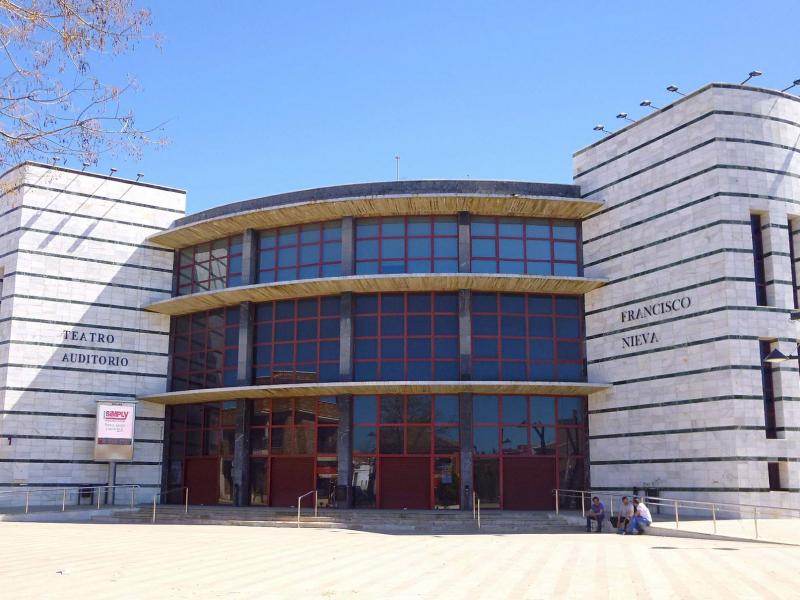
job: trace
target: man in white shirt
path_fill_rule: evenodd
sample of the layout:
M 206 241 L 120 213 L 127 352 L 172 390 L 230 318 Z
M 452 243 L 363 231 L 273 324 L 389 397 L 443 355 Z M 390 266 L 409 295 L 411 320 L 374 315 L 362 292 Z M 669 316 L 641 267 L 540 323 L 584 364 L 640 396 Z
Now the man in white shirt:
M 634 509 L 633 505 L 629 500 L 627 496 L 623 496 L 621 505 L 617 517 L 617 522 L 616 524 L 617 532 L 621 534 L 624 533 L 634 515 Z
M 651 513 L 642 500 L 637 497 L 633 497 L 634 511 L 634 515 L 630 522 L 626 531 L 629 534 L 643 534 L 647 526 L 651 525 L 652 521 Z

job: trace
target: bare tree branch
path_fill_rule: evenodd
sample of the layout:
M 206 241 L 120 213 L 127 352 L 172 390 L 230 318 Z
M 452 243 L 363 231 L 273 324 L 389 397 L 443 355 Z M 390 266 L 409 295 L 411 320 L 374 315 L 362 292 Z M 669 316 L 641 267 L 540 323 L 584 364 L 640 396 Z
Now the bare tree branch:
M 134 0 L 0 0 L 0 64 L 7 63 L 4 76 L 0 77 L 0 168 L 22 160 L 49 158 L 54 154 L 73 156 L 84 162 L 96 162 L 100 154 L 117 151 L 138 156 L 143 146 L 165 142 L 152 136 L 163 126 L 144 130 L 137 127 L 133 113 L 122 109 L 121 99 L 135 88 L 135 81 L 127 81 L 121 86 L 103 82 L 93 75 L 89 58 L 119 54 L 132 50 L 137 42 L 154 39 L 147 31 L 152 23 L 149 10 L 134 7 Z

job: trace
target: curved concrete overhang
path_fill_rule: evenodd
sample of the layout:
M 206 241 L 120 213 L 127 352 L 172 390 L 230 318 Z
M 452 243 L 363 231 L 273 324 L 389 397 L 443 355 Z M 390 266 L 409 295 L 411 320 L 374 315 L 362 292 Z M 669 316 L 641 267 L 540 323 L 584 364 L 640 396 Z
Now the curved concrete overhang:
M 166 405 L 175 405 L 217 401 L 251 399 L 342 395 L 347 394 L 363 395 L 384 394 L 450 394 L 461 393 L 583 396 L 610 389 L 610 383 L 561 382 L 468 381 L 432 382 L 374 382 L 343 382 L 248 386 L 191 390 L 147 395 L 137 397 L 142 401 Z
M 510 274 L 495 274 L 458 273 L 454 274 L 418 274 L 362 275 L 289 281 L 248 285 L 174 297 L 147 305 L 145 309 L 154 312 L 176 316 L 201 311 L 237 305 L 245 301 L 257 302 L 331 295 L 345 293 L 456 291 L 462 289 L 490 292 L 539 293 L 566 295 L 582 295 L 603 285 L 604 279 L 577 277 L 537 276 Z
M 603 207 L 602 201 L 580 198 L 580 186 L 523 182 L 467 180 L 432 180 L 383 182 L 337 186 L 298 191 L 228 204 L 176 220 L 171 227 L 150 237 L 150 241 L 170 248 L 180 248 L 240 233 L 246 229 L 266 229 L 280 226 L 334 220 L 346 216 L 365 217 L 401 215 L 437 215 L 456 214 L 463 211 L 481 215 L 581 219 Z

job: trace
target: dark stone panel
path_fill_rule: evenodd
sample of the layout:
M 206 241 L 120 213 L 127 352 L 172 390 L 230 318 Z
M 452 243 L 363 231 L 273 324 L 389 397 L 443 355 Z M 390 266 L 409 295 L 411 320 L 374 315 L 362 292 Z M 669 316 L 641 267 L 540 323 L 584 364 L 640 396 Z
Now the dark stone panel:
M 239 329 L 238 361 L 237 370 L 237 385 L 241 386 L 252 385 L 253 379 L 253 336 L 254 304 L 251 302 L 242 302 L 239 307 L 240 314 Z
M 463 194 L 478 195 L 576 198 L 580 198 L 580 187 L 575 185 L 528 182 L 473 180 L 420 180 L 416 181 L 393 181 L 344 185 L 291 192 L 233 203 L 217 207 L 178 219 L 173 224 L 173 228 L 247 211 L 251 211 L 298 203 L 351 198 L 366 198 L 378 196 L 429 195 L 456 195 Z
M 353 330 L 352 321 L 352 293 L 347 292 L 340 295 L 340 357 L 339 380 L 347 382 L 352 381 L 353 372 L 352 363 L 352 348 L 353 344 L 352 339 Z
M 352 395 L 341 395 L 337 399 L 339 422 L 337 434 L 337 508 L 350 508 L 352 504 L 352 493 L 351 489 L 352 475 Z
M 471 294 L 470 290 L 459 290 L 459 371 L 461 380 L 471 380 L 471 357 L 472 353 L 471 342 Z
M 459 395 L 460 440 L 461 488 L 461 494 L 462 498 L 461 505 L 461 510 L 472 510 L 472 494 L 474 489 L 473 474 L 473 470 L 472 413 L 472 394 L 467 393 L 463 393 Z
M 341 270 L 342 276 L 352 276 L 355 272 L 354 231 L 354 220 L 352 216 L 347 216 L 342 218 L 341 223 Z
M 458 267 L 460 273 L 467 273 L 471 272 L 471 254 L 470 243 L 471 239 L 470 224 L 470 213 L 461 211 L 458 215 Z
M 162 461 L 162 465 L 160 483 L 160 488 L 162 495 L 166 495 L 168 488 L 169 460 L 170 458 L 169 453 L 171 433 L 171 428 L 172 406 L 165 406 L 165 412 L 163 430 Z
M 252 229 L 247 229 L 243 232 L 242 247 L 243 251 L 242 260 L 242 285 L 247 285 L 256 283 L 256 274 L 258 254 L 258 232 Z
M 234 505 L 239 506 L 250 506 L 250 464 L 249 431 L 252 414 L 253 400 L 239 400 L 236 406 L 236 428 L 234 446 L 234 455 L 232 469 L 232 473 L 234 488 Z

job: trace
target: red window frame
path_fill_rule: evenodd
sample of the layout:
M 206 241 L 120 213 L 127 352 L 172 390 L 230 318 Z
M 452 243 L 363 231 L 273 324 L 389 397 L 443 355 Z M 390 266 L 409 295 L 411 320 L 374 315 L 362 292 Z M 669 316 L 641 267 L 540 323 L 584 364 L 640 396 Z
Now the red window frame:
M 471 273 L 514 273 L 519 274 L 581 276 L 581 264 L 580 229 L 579 222 L 553 219 L 546 219 L 473 216 L 470 231 L 470 255 Z M 501 258 L 500 251 L 502 240 L 518 240 L 523 248 L 519 257 Z M 549 256 L 543 257 L 528 253 L 528 242 L 545 241 L 549 243 Z M 475 244 L 477 240 L 494 240 L 494 251 L 492 255 L 476 255 Z M 576 260 L 556 259 L 557 244 L 573 246 Z M 507 233 L 501 233 L 501 226 L 508 224 L 521 225 L 522 235 L 511 235 Z M 475 234 L 478 224 L 483 225 L 493 225 L 494 230 L 493 234 Z M 559 227 L 574 228 L 575 238 L 559 236 Z M 536 227 L 547 225 L 548 235 L 533 234 Z M 491 269 L 476 269 L 476 262 L 491 266 Z M 510 269 L 500 263 L 518 264 L 520 268 Z M 566 266 L 574 264 L 574 269 Z M 534 267 L 540 265 L 539 269 Z
M 341 275 L 341 224 L 339 220 L 288 226 L 260 231 L 258 237 L 257 282 L 262 283 L 324 277 L 335 277 Z M 304 260 L 303 253 L 306 248 L 315 248 L 318 259 Z M 280 263 L 284 254 L 293 258 L 293 264 L 281 267 Z M 316 240 L 303 240 L 304 235 L 314 231 L 320 232 Z M 293 233 L 295 237 L 292 242 L 281 239 Z M 326 255 L 334 254 L 335 258 L 326 259 Z
M 560 365 L 578 365 L 580 370 L 580 377 L 562 379 L 567 381 L 585 380 L 584 353 L 584 330 L 580 297 L 567 297 L 578 302 L 578 311 L 574 313 L 559 313 L 557 299 L 566 297 L 553 295 L 488 293 L 479 293 L 496 297 L 496 309 L 492 311 L 477 310 L 474 300 L 471 309 L 471 320 L 474 324 L 475 316 L 493 316 L 496 320 L 496 334 L 478 333 L 473 325 L 471 335 L 473 378 L 483 380 L 477 372 L 476 365 L 495 362 L 498 364 L 498 380 L 506 380 L 505 372 L 512 363 L 524 364 L 525 378 L 515 376 L 510 380 L 540 380 L 542 377 L 536 377 L 535 366 L 552 364 L 552 378 L 548 380 L 561 381 Z M 553 360 L 536 358 L 531 355 L 531 340 L 552 340 L 553 352 Z M 526 328 L 518 335 L 508 335 L 503 333 L 503 324 L 502 320 L 504 316 L 511 317 L 523 317 Z M 523 341 L 525 349 L 525 357 L 517 359 L 504 358 L 503 344 L 505 340 L 512 341 Z M 552 322 L 553 335 L 538 335 L 538 331 L 531 331 L 533 322 L 530 317 L 549 317 Z M 576 320 L 578 328 L 578 337 L 562 337 L 558 335 L 558 319 Z M 502 307 L 503 296 L 514 296 L 523 297 L 523 312 L 505 312 Z M 551 312 L 535 312 L 530 309 L 529 298 L 550 299 Z M 578 359 L 570 358 L 561 358 L 559 348 L 560 343 L 578 344 Z M 494 342 L 498 350 L 496 358 L 479 356 L 478 347 L 488 341 Z
M 223 472 L 232 473 L 232 465 L 234 454 L 236 415 L 236 401 L 227 401 L 197 404 L 171 406 L 170 422 L 168 487 L 173 489 L 183 485 L 187 460 L 218 458 L 223 462 L 219 465 Z M 169 497 L 169 502 L 183 502 L 182 490 L 175 490 Z M 229 489 L 219 491 L 228 493 L 230 502 L 232 502 L 233 487 L 231 478 Z M 198 452 L 192 451 L 194 446 L 200 447 Z
M 335 397 L 304 397 L 300 398 L 285 398 L 261 399 L 254 401 L 253 416 L 249 429 L 250 441 L 250 457 L 251 465 L 264 468 L 264 489 L 258 500 L 253 499 L 255 504 L 270 505 L 270 475 L 272 468 L 272 461 L 276 458 L 315 458 L 314 478 L 323 498 L 334 490 L 321 489 L 325 479 L 335 485 L 338 466 L 336 460 L 336 447 L 327 452 L 321 451 L 319 443 L 321 430 L 327 431 L 328 436 L 332 433 L 335 440 L 338 432 L 338 405 Z M 276 405 L 289 405 L 291 415 L 286 423 L 276 424 L 274 418 Z M 275 452 L 272 445 L 278 431 L 290 442 L 289 452 Z M 313 440 L 313 451 L 299 451 L 296 443 L 298 431 L 303 431 L 306 438 Z M 313 419 L 298 419 L 298 413 L 304 410 L 307 415 L 309 404 L 313 406 Z M 254 451 L 254 443 L 259 437 L 266 440 L 266 449 L 262 451 Z M 255 492 L 251 488 L 251 495 Z
M 527 456 L 534 460 L 552 460 L 557 487 L 562 488 L 567 482 L 561 472 L 578 467 L 582 470 L 585 463 L 588 446 L 588 411 L 587 398 L 580 396 L 567 396 L 503 395 L 473 394 L 473 402 L 477 402 L 484 398 L 497 398 L 498 406 L 498 416 L 496 421 L 481 421 L 474 417 L 472 426 L 474 439 L 479 428 L 497 428 L 497 453 L 478 453 L 477 447 L 473 447 L 473 463 L 482 460 L 497 460 L 499 471 L 499 489 L 500 507 L 503 507 L 503 480 L 504 476 L 503 461 L 505 457 Z M 504 427 L 527 427 L 527 451 L 517 452 L 506 451 L 503 447 L 504 437 Z M 504 400 L 511 397 L 524 397 L 527 401 L 527 417 L 525 423 L 505 420 L 503 410 Z M 537 454 L 532 450 L 533 430 L 537 425 L 553 429 L 552 452 Z M 548 423 L 532 422 L 531 415 L 531 401 L 552 400 L 554 420 Z M 581 423 L 571 422 L 559 414 L 561 398 L 568 399 L 579 399 L 582 406 Z M 570 443 L 577 446 L 577 452 L 571 451 Z M 583 476 L 579 487 L 583 487 Z M 477 415 L 479 411 L 473 410 L 473 414 Z
M 362 452 L 353 447 L 353 462 L 366 459 L 374 459 L 375 477 L 375 490 L 376 506 L 380 508 L 382 499 L 380 482 L 382 457 L 393 458 L 412 457 L 429 459 L 429 506 L 436 506 L 436 491 L 437 479 L 440 474 L 436 472 L 436 459 L 452 459 L 455 463 L 454 467 L 457 477 L 460 477 L 460 410 L 455 421 L 436 421 L 436 403 L 438 398 L 455 398 L 457 405 L 460 401 L 457 394 L 410 394 L 406 395 L 370 395 L 353 397 L 354 407 L 358 399 L 375 399 L 375 421 L 358 421 L 354 413 L 353 424 L 353 437 L 358 436 L 358 430 L 373 430 L 375 437 L 375 452 Z M 429 422 L 409 421 L 409 398 L 430 398 L 431 409 Z M 408 452 L 409 431 L 426 427 L 430 428 L 430 452 Z M 403 441 L 403 451 L 399 453 L 381 451 L 382 436 L 388 428 L 401 428 Z M 436 452 L 436 428 L 455 429 L 457 434 L 457 448 L 450 452 Z M 402 417 L 400 421 L 382 421 L 382 403 L 388 399 L 398 399 L 402 400 Z
M 355 274 L 402 273 L 433 273 L 458 272 L 458 229 L 457 216 L 414 216 L 365 218 L 356 220 L 354 231 Z M 403 256 L 384 258 L 383 253 L 383 240 L 403 240 Z M 449 255 L 437 255 L 436 250 L 436 240 L 448 239 L 453 241 L 453 253 Z M 429 254 L 426 258 L 409 256 L 409 248 L 421 244 L 428 245 Z M 365 255 L 360 243 L 366 243 L 376 241 L 377 251 L 374 255 Z M 430 225 L 429 233 L 410 233 L 410 226 L 418 223 Z M 402 233 L 389 234 L 385 230 L 389 224 L 394 225 L 402 222 L 403 229 Z M 445 224 L 453 230 L 445 233 L 437 232 L 437 224 Z M 386 268 L 386 263 L 403 263 L 400 270 L 391 270 Z M 377 230 L 375 234 L 365 234 L 364 226 L 375 225 Z M 437 269 L 437 262 L 447 262 L 450 268 Z M 426 267 L 417 268 L 427 262 Z
M 337 381 L 339 372 L 339 325 L 340 321 L 339 296 L 327 296 L 262 303 L 256 305 L 254 321 L 253 354 L 253 371 L 256 384 L 317 382 L 322 381 Z M 298 360 L 301 346 L 306 344 L 315 344 L 314 360 L 306 361 Z M 300 327 L 311 322 L 315 322 L 316 336 L 300 339 Z M 300 304 L 316 302 L 316 314 L 309 316 L 299 316 Z M 275 358 L 280 346 L 291 349 L 292 361 L 279 361 Z M 335 323 L 336 335 L 324 336 L 322 320 Z M 292 325 L 292 339 L 279 339 L 278 328 Z M 322 358 L 324 343 L 328 349 L 335 343 L 336 351 L 334 358 Z M 292 304 L 291 316 L 285 316 L 280 312 Z M 313 367 L 316 374 L 309 374 L 305 367 Z M 268 361 L 261 358 L 262 347 L 265 355 L 268 354 Z M 335 305 L 335 311 L 328 308 L 328 304 Z M 330 375 L 324 375 L 323 370 Z M 323 313 L 323 306 L 327 312 Z
M 171 387 L 172 391 L 232 386 L 236 384 L 238 358 L 239 308 L 234 307 L 223 309 L 216 309 L 172 318 Z
M 353 372 L 355 381 L 372 380 L 372 378 L 363 379 L 359 377 L 359 365 L 375 364 L 375 380 L 382 380 L 392 375 L 388 372 L 388 364 L 402 365 L 402 377 L 392 377 L 392 380 L 423 380 L 413 376 L 410 370 L 414 364 L 431 363 L 431 380 L 440 380 L 439 371 L 445 368 L 445 364 L 449 366 L 449 371 L 457 375 L 450 380 L 458 380 L 458 327 L 451 333 L 437 333 L 437 319 L 454 319 L 458 322 L 458 305 L 457 292 L 426 292 L 422 293 L 381 293 L 356 296 L 356 301 L 370 297 L 376 297 L 376 309 L 372 312 L 353 312 Z M 431 333 L 413 334 L 409 332 L 409 318 L 416 316 L 428 316 L 431 320 Z M 382 342 L 386 340 L 399 340 L 403 342 L 403 354 L 401 358 L 389 357 L 383 358 Z M 410 342 L 427 341 L 430 345 L 430 357 L 415 358 L 409 354 Z M 430 296 L 430 309 L 426 311 L 417 311 L 409 308 L 409 300 L 410 296 Z M 383 322 L 385 318 L 403 320 L 402 334 L 383 334 Z M 376 327 L 374 336 L 359 333 L 359 318 L 376 318 Z M 383 310 L 383 299 L 388 296 L 403 296 L 403 310 Z M 376 347 L 375 357 L 358 358 L 358 346 L 360 342 L 374 342 Z M 453 296 L 455 307 L 451 311 L 437 310 L 436 299 L 441 296 Z M 438 355 L 436 342 L 445 340 L 455 342 L 453 355 Z
M 178 286 L 177 295 L 183 295 L 241 285 L 243 248 L 241 235 L 236 235 L 178 250 Z M 214 276 L 214 269 L 219 269 L 219 274 Z

